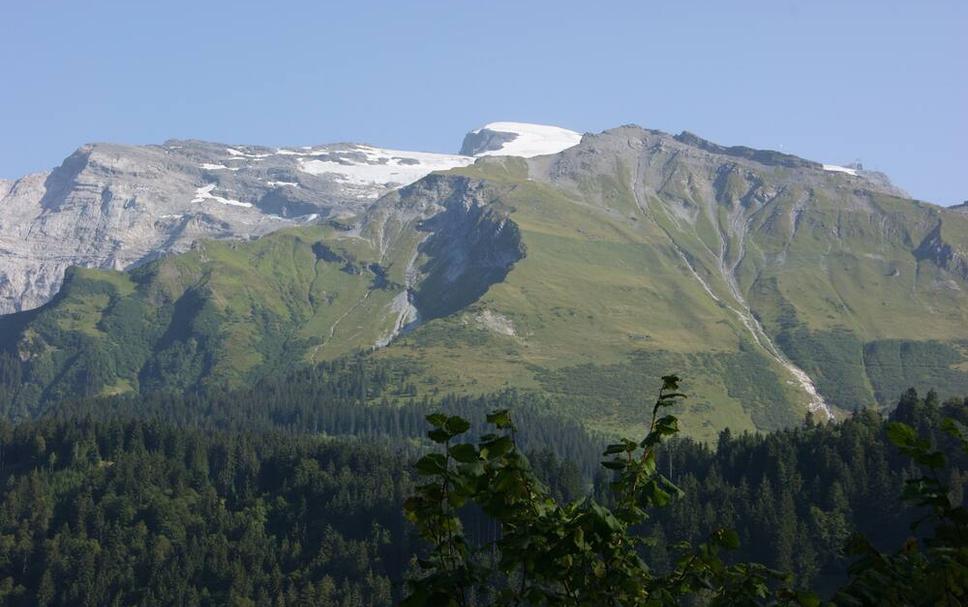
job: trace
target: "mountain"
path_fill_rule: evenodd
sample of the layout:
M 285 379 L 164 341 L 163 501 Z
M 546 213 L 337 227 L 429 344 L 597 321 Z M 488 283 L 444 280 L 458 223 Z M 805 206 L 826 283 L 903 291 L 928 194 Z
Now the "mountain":
M 72 268 L 57 296 L 41 308 L 0 318 L 0 395 L 13 415 L 31 415 L 63 397 L 244 385 L 297 366 L 331 360 L 359 350 L 414 377 L 413 394 L 492 392 L 511 387 L 541 393 L 555 410 L 578 416 L 600 429 L 626 428 L 641 421 L 640 404 L 652 393 L 655 377 L 672 371 L 685 375 L 691 400 L 679 414 L 687 434 L 710 439 L 720 428 L 769 429 L 797 423 L 809 409 L 822 418 L 869 406 L 887 406 L 909 385 L 952 393 L 968 392 L 968 215 L 909 199 L 879 174 L 810 161 L 779 152 L 719 146 L 686 132 L 675 136 L 630 125 L 583 137 L 497 122 L 467 135 L 458 167 L 430 173 L 367 204 L 362 197 L 334 204 L 318 219 L 252 240 L 197 241 L 189 251 L 148 261 L 127 272 Z M 186 192 L 211 207 L 233 207 L 207 195 L 264 208 L 254 199 L 198 181 L 187 183 Z M 287 154 L 235 148 L 239 153 L 288 163 Z M 374 163 L 359 161 L 345 171 L 373 170 Z M 302 155 L 298 180 L 316 159 Z
M 504 145 L 514 146 L 508 153 L 549 153 L 577 143 L 581 135 L 564 129 L 514 123 L 493 123 L 474 132 L 502 138 L 505 144 L 489 144 L 460 156 L 395 150 L 356 144 L 338 144 L 309 147 L 272 148 L 191 141 L 169 141 L 162 145 L 134 146 L 99 144 L 84 145 L 51 172 L 29 175 L 18 180 L 0 182 L 0 313 L 31 309 L 48 301 L 57 292 L 66 269 L 72 266 L 125 270 L 169 253 L 184 252 L 201 239 L 250 239 L 286 227 L 357 212 L 390 190 L 413 182 L 431 172 L 471 164 L 475 154 L 498 154 Z

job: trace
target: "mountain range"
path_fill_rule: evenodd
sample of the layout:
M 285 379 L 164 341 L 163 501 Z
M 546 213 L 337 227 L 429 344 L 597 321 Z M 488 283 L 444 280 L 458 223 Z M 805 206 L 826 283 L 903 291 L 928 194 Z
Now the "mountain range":
M 656 377 L 672 371 L 685 375 L 690 399 L 679 414 L 687 434 L 708 439 L 721 429 L 770 429 L 798 423 L 805 413 L 836 418 L 863 407 L 887 407 L 909 385 L 953 394 L 968 392 L 968 213 L 913 200 L 880 173 L 820 163 L 773 151 L 721 146 L 689 133 L 674 135 L 629 125 L 585 136 L 559 127 L 494 122 L 467 135 L 458 155 L 403 152 L 352 143 L 286 149 L 173 140 L 159 146 L 86 145 L 55 170 L 0 184 L 0 295 L 6 316 L 0 317 L 0 398 L 13 416 L 30 416 L 65 398 L 240 387 L 297 368 L 355 354 L 403 369 L 414 379 L 400 398 L 513 389 L 541 394 L 549 407 L 606 431 L 638 423 Z

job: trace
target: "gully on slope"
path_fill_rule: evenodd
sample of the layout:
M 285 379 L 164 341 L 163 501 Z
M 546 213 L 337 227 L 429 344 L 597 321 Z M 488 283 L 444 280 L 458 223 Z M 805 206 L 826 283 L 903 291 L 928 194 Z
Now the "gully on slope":
M 733 222 L 740 249 L 735 261 L 730 264 L 727 260 L 727 240 L 720 227 L 718 236 L 720 240 L 720 251 L 718 255 L 710 252 L 718 261 L 719 271 L 725 282 L 732 298 L 737 306 L 731 305 L 718 296 L 707 282 L 696 270 L 691 261 L 666 228 L 661 228 L 692 276 L 698 281 L 708 295 L 719 304 L 724 306 L 737 316 L 760 347 L 792 376 L 794 380 L 808 396 L 807 409 L 813 413 L 821 413 L 828 419 L 834 419 L 833 412 L 808 374 L 792 362 L 780 349 L 765 331 L 762 325 L 752 312 L 748 303 L 738 286 L 735 275 L 738 266 L 745 256 L 746 238 L 748 222 Z M 636 164 L 635 176 L 630 188 L 636 205 L 641 212 L 645 211 L 637 190 L 639 168 Z

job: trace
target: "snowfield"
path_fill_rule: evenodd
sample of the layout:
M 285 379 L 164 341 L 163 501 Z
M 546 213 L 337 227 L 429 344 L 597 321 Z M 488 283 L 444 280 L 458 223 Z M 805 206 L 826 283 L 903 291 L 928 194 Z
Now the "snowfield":
M 373 185 L 395 189 L 412 183 L 435 171 L 441 171 L 473 164 L 478 156 L 509 156 L 530 157 L 555 153 L 578 144 L 582 135 L 570 130 L 552 126 L 512 122 L 494 122 L 474 131 L 478 133 L 484 130 L 513 134 L 514 138 L 499 149 L 480 153 L 474 156 L 397 150 L 357 144 L 317 147 L 312 146 L 277 148 L 271 153 L 244 148 L 224 147 L 227 155 L 222 164 L 206 163 L 200 165 L 202 169 L 236 171 L 241 168 L 248 169 L 244 162 L 263 160 L 272 156 L 293 158 L 298 170 L 311 175 L 331 177 L 360 196 L 376 199 L 386 191 L 373 190 Z M 203 192 L 200 188 L 195 201 L 212 200 L 235 206 L 252 206 L 244 203 L 214 196 L 209 188 Z M 265 182 L 272 187 L 299 187 L 298 183 L 279 180 Z
M 399 187 L 415 182 L 431 172 L 466 166 L 474 162 L 476 158 L 467 156 L 393 150 L 361 145 L 352 145 L 340 150 L 328 150 L 307 153 L 312 157 L 325 155 L 327 159 L 299 159 L 300 170 L 313 175 L 329 174 L 348 184 L 354 185 L 393 184 Z
M 577 145 L 581 140 L 582 134 L 566 129 L 552 126 L 512 122 L 494 122 L 472 132 L 479 133 L 483 130 L 505 133 L 511 133 L 517 136 L 513 140 L 504 144 L 500 149 L 481 152 L 477 156 L 517 156 L 527 158 L 542 155 L 553 154 Z
M 856 176 L 858 170 L 842 166 L 829 164 L 823 164 L 822 166 L 824 170 L 834 172 L 840 172 Z

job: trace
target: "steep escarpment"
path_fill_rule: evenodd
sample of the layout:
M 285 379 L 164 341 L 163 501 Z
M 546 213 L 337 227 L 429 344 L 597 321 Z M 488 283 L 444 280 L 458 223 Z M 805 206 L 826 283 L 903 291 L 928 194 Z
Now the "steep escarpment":
M 405 208 L 427 208 L 438 212 L 427 213 L 413 226 L 423 236 L 417 248 L 417 279 L 410 280 L 414 303 L 421 318 L 428 320 L 445 316 L 456 312 L 480 298 L 492 284 L 502 281 L 510 269 L 525 253 L 518 228 L 510 219 L 508 210 L 500 205 L 501 190 L 486 182 L 460 176 L 434 175 L 400 193 L 399 205 Z
M 959 276 L 964 280 L 968 280 L 968 251 L 956 245 L 946 241 L 942 229 L 943 225 L 940 220 L 937 225 L 929 232 L 914 251 L 915 256 L 920 260 L 928 260 L 940 267 Z M 962 238 L 966 235 L 961 234 Z
M 513 265 L 525 255 L 518 228 L 507 216 L 495 210 L 477 206 L 453 206 L 424 223 L 420 228 L 431 231 L 431 236 L 421 244 L 420 253 L 428 260 L 420 267 L 424 277 L 415 293 L 415 300 L 422 317 L 430 319 L 449 315 L 472 303 L 482 296 L 490 286 L 503 280 Z
M 411 331 L 424 322 L 454 313 L 477 300 L 494 284 L 501 281 L 516 261 L 523 257 L 524 250 L 517 227 L 509 218 L 509 210 L 500 203 L 501 189 L 485 180 L 450 174 L 433 174 L 382 199 L 363 216 L 355 232 L 378 250 L 391 275 L 396 277 L 401 288 L 394 301 L 393 312 L 396 316 L 395 330 L 377 341 L 378 346 L 386 346 L 399 334 Z

